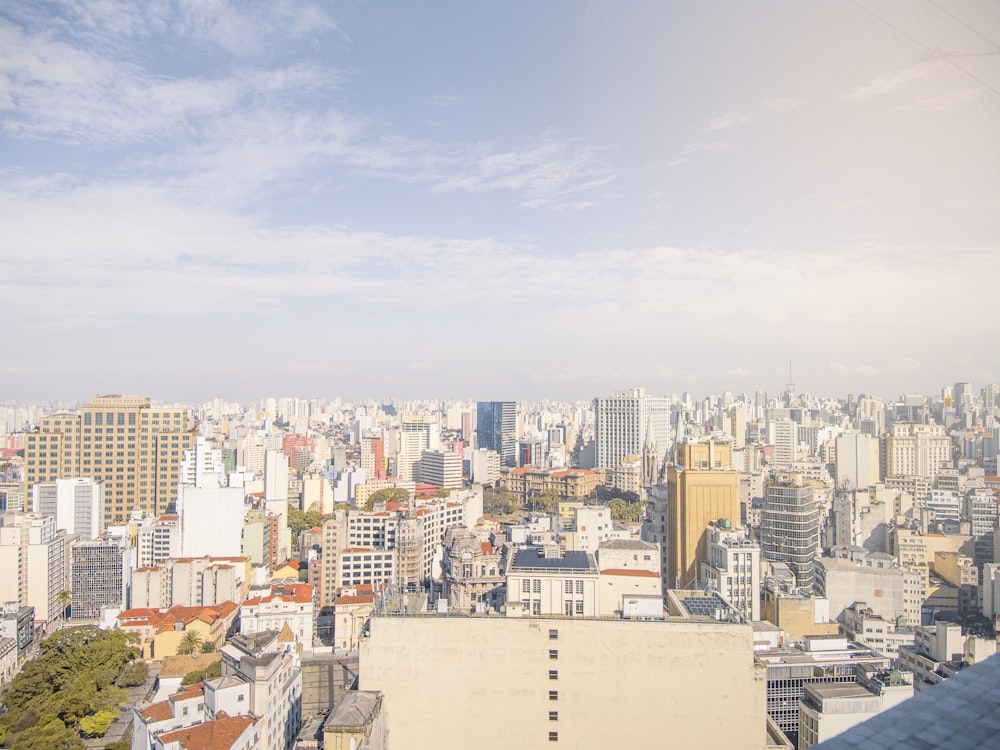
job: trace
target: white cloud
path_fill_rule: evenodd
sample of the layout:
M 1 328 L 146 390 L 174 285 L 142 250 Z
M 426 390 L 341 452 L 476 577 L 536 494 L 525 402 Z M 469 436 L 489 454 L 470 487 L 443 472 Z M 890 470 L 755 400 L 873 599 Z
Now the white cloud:
M 862 102 L 896 93 L 909 87 L 915 83 L 926 79 L 939 70 L 939 65 L 931 62 L 924 62 L 906 69 L 895 71 L 878 76 L 867 84 L 858 87 L 852 92 L 841 97 L 844 101 Z
M 724 142 L 710 142 L 697 142 L 689 144 L 684 148 L 685 153 L 708 152 L 727 152 L 732 150 L 732 144 Z
M 754 119 L 755 115 L 751 113 L 740 111 L 731 111 L 711 120 L 706 129 L 710 132 L 724 130 L 747 123 Z
M 796 108 L 801 104 L 800 100 L 785 98 L 773 98 L 764 100 L 763 105 L 773 113 L 784 113 Z

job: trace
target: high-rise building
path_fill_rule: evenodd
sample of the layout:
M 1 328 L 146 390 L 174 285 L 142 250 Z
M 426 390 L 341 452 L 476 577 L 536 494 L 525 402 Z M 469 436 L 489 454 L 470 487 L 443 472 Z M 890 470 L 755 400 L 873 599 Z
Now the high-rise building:
M 879 483 L 879 446 L 877 438 L 858 432 L 847 432 L 836 437 L 836 480 L 838 487 L 849 489 L 864 489 Z
M 503 401 L 491 401 L 489 402 L 477 402 L 476 423 L 477 448 L 496 451 L 500 458 L 500 465 L 506 467 L 517 467 L 517 419 L 515 402 Z
M 707 586 L 723 595 L 727 601 L 749 621 L 760 621 L 761 580 L 760 575 L 760 546 L 746 534 L 746 530 L 734 528 L 731 519 L 721 519 L 708 527 L 707 560 L 700 562 L 699 584 Z
M 32 488 L 32 511 L 37 514 L 54 516 L 56 520 L 56 527 L 85 540 L 95 539 L 104 531 L 105 523 L 103 485 L 89 478 L 68 478 L 36 484 Z
M 39 428 L 26 436 L 24 477 L 26 490 L 36 483 L 71 477 L 88 477 L 104 484 L 105 520 L 107 524 L 125 522 L 134 509 L 151 514 L 162 514 L 176 498 L 182 453 L 191 447 L 195 435 L 187 427 L 187 410 L 181 407 L 151 407 L 149 398 L 114 395 L 94 398 L 82 407 L 79 414 L 58 413 L 42 418 Z
M 385 462 L 385 445 L 383 436 L 363 436 L 361 440 L 361 454 L 360 459 L 361 467 L 365 472 L 365 476 L 370 479 L 386 479 Z
M 70 564 L 71 618 L 77 619 L 99 620 L 104 609 L 124 609 L 128 607 L 129 599 L 128 592 L 131 581 L 130 554 L 122 539 L 117 537 L 104 537 L 97 539 L 79 541 L 70 547 Z
M 740 519 L 740 485 L 739 472 L 731 468 L 731 443 L 708 440 L 698 443 L 679 443 L 676 447 L 675 465 L 667 469 L 665 513 L 667 566 L 663 572 L 665 588 L 690 588 L 697 583 L 699 562 L 708 560 L 708 526 L 711 521 Z M 651 494 L 663 494 L 663 486 L 652 489 Z
M 396 473 L 399 479 L 407 481 L 416 481 L 415 466 L 420 460 L 424 451 L 431 450 L 438 450 L 440 446 L 440 428 L 436 421 L 426 415 L 404 415 L 401 424 L 399 436 L 400 440 L 400 446 L 396 464 Z
M 57 531 L 54 517 L 31 514 L 6 514 L 0 515 L 0 602 L 14 602 L 34 608 L 36 621 L 52 622 L 62 618 L 64 608 L 60 602 L 59 593 L 67 589 L 66 534 Z
M 448 451 L 429 451 L 424 451 L 418 465 L 415 479 L 420 482 L 448 489 L 461 489 L 463 485 L 462 473 L 463 463 L 461 454 Z
M 942 467 L 952 467 L 951 440 L 946 433 L 943 426 L 937 425 L 898 423 L 892 425 L 886 439 L 886 478 L 913 476 L 934 479 Z
M 648 396 L 643 389 L 630 389 L 594 399 L 596 458 L 596 468 L 615 469 L 628 455 L 643 455 L 648 422 L 652 422 L 658 460 L 661 464 L 670 444 L 670 416 L 671 402 L 669 398 Z
M 795 577 L 797 587 L 806 592 L 812 592 L 814 573 L 813 564 L 819 545 L 819 510 L 815 499 L 813 485 L 800 474 L 780 472 L 771 476 L 766 484 L 761 525 L 761 543 L 763 559 L 787 564 Z

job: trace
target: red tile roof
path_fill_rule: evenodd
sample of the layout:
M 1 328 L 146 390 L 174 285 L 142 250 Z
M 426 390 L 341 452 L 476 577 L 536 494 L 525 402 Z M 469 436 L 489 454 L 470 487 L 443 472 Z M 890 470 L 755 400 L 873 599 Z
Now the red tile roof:
M 179 742 L 185 750 L 229 750 L 247 728 L 256 721 L 250 716 L 229 717 L 220 711 L 218 720 L 203 723 L 189 728 L 163 734 L 160 738 L 163 744 Z
M 633 569 L 608 569 L 606 570 L 601 570 L 600 575 L 630 576 L 635 577 L 645 577 L 658 578 L 660 577 L 658 573 L 652 571 Z
M 171 719 L 173 715 L 169 699 L 151 704 L 140 712 L 140 716 L 148 723 L 164 721 Z

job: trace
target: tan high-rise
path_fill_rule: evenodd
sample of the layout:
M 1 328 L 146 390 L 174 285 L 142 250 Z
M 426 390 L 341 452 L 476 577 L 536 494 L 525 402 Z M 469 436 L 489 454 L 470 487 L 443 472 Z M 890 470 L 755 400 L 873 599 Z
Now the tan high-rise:
M 32 484 L 70 477 L 90 477 L 104 484 L 105 520 L 108 524 L 125 522 L 133 510 L 139 509 L 146 513 L 161 514 L 176 500 L 181 458 L 194 442 L 194 433 L 188 429 L 186 409 L 179 407 L 151 407 L 149 398 L 117 396 L 96 397 L 83 406 L 79 414 L 59 413 L 42 418 L 39 428 L 27 436 L 25 452 L 25 477 L 26 497 Z
M 739 524 L 740 516 L 739 472 L 731 468 L 731 445 L 710 440 L 698 443 L 683 443 L 676 446 L 675 466 L 668 467 L 666 520 L 667 532 L 667 561 L 666 580 L 668 588 L 690 588 L 696 584 L 699 560 L 707 560 L 707 529 L 709 522 L 725 518 Z

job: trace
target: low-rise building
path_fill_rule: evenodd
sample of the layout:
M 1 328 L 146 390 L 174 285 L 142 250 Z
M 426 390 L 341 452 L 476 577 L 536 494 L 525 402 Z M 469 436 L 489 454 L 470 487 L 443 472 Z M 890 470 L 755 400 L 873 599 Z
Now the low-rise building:
M 327 717 L 322 726 L 323 744 L 324 750 L 354 750 L 359 747 L 368 750 L 385 750 L 388 746 L 386 713 L 383 709 L 383 701 L 382 694 L 376 691 L 352 691 L 345 694 L 342 700 Z
M 914 629 L 915 639 L 912 646 L 904 646 L 899 649 L 899 668 L 914 672 L 914 687 L 919 692 L 938 684 L 963 668 L 994 655 L 997 649 L 997 640 L 963 635 L 961 626 L 954 623 L 939 622 L 930 626 L 922 626 Z
M 888 620 L 906 616 L 909 623 L 919 623 L 926 591 L 924 575 L 920 571 L 899 567 L 894 558 L 884 553 L 872 553 L 860 547 L 834 548 L 835 557 L 817 558 L 814 562 L 814 585 L 816 594 L 827 598 L 830 604 L 830 612 L 833 619 L 843 621 L 845 609 L 858 601 L 865 601 L 875 613 Z
M 915 635 L 903 618 L 888 621 L 876 613 L 864 602 L 857 602 L 844 610 L 844 621 L 841 629 L 856 643 L 888 656 L 895 663 L 898 658 L 900 646 L 909 646 L 914 643 Z
M 554 544 L 541 547 L 524 546 L 516 550 L 507 568 L 507 616 L 532 615 L 587 616 L 592 617 L 598 614 L 598 586 L 599 572 L 593 554 L 580 551 L 564 551 Z
M 251 591 L 251 597 L 242 603 L 242 609 L 240 617 L 240 632 L 244 635 L 252 635 L 265 631 L 280 631 L 287 627 L 294 636 L 299 650 L 311 651 L 313 647 L 318 600 L 314 587 L 305 583 L 295 583 L 284 581 L 274 581 L 263 591 L 257 592 Z
M 727 518 L 708 524 L 707 535 L 707 559 L 699 562 L 699 584 L 717 591 L 750 621 L 760 620 L 761 579 L 760 574 L 760 546 L 742 529 L 734 529 Z
M 445 533 L 443 567 L 443 594 L 448 600 L 450 609 L 469 611 L 479 605 L 498 611 L 505 601 L 506 581 L 502 570 L 503 550 L 471 530 L 460 527 L 451 527 Z
M 167 610 L 144 608 L 132 608 L 121 613 L 117 618 L 118 628 L 124 632 L 136 635 L 143 658 L 149 661 L 157 661 L 176 654 L 186 636 L 200 644 L 210 644 L 216 648 L 220 647 L 233 629 L 240 607 L 235 602 L 224 602 L 220 605 L 209 607 L 185 607 L 178 605 Z

